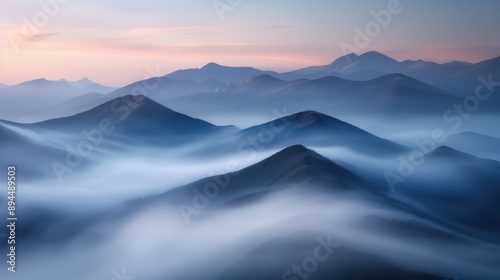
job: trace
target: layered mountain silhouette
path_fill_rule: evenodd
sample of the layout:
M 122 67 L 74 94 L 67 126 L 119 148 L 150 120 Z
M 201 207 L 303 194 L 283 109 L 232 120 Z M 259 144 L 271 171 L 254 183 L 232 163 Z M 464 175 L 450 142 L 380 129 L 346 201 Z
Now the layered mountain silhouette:
M 240 139 L 237 143 L 245 142 L 250 138 L 261 138 L 263 145 L 269 148 L 284 147 L 298 143 L 308 146 L 317 147 L 340 147 L 352 150 L 367 155 L 387 156 L 393 154 L 401 153 L 409 149 L 388 140 L 377 137 L 355 126 L 324 114 L 313 111 L 304 111 L 277 119 L 270 122 L 245 129 L 238 133 Z
M 490 136 L 473 132 L 468 131 L 454 134 L 448 136 L 446 141 L 446 145 L 457 150 L 463 151 L 477 156 L 483 158 L 493 159 L 499 161 L 500 161 L 500 138 Z
M 163 77 L 156 77 L 136 82 L 116 90 L 106 95 L 111 98 L 115 98 L 127 95 L 145 95 L 159 102 L 165 102 L 174 98 L 209 91 L 224 85 L 224 84 L 213 79 L 210 79 L 199 82 L 187 79 L 174 79 L 167 76 Z
M 401 211 L 411 213 L 427 219 L 432 224 L 408 224 L 400 221 L 369 215 L 364 218 L 362 223 L 368 227 L 373 226 L 373 233 L 384 230 L 386 234 L 393 234 L 410 242 L 418 242 L 425 240 L 432 242 L 437 237 L 451 246 L 460 246 L 468 243 L 467 239 L 445 231 L 425 213 L 385 197 L 380 187 L 352 173 L 336 163 L 301 145 L 295 145 L 286 148 L 260 162 L 236 172 L 209 177 L 181 187 L 170 190 L 160 195 L 134 201 L 127 209 L 134 212 L 158 204 L 170 204 L 186 211 L 196 203 L 204 205 L 202 212 L 188 217 L 191 222 L 209 220 L 217 212 L 234 211 L 235 208 L 258 203 L 277 194 L 284 199 L 288 196 L 303 197 L 304 201 L 317 195 L 336 202 L 333 198 L 354 197 L 364 200 L 368 203 L 385 205 L 397 212 Z M 217 279 L 274 279 L 282 274 L 292 265 L 311 255 L 307 248 L 314 250 L 317 237 L 325 234 L 318 232 L 310 232 L 306 230 L 299 233 L 291 233 L 286 236 L 275 238 L 259 245 L 219 275 Z M 323 279 L 334 276 L 344 280 L 350 277 L 362 277 L 359 279 L 386 279 L 390 277 L 407 277 L 404 279 L 440 279 L 438 276 L 405 268 L 379 255 L 369 254 L 347 246 L 337 248 L 323 267 L 311 275 L 312 279 Z M 320 215 L 312 214 L 293 218 L 276 227 L 310 223 L 314 221 L 328 222 Z M 279 260 L 269 267 L 264 266 L 262 258 L 272 257 Z M 439 148 L 434 155 L 441 156 L 441 152 L 448 153 Z M 361 265 L 366 268 L 361 274 L 357 268 Z M 409 227 L 421 234 L 417 236 Z
M 63 102 L 60 102 L 49 107 L 24 113 L 22 117 L 26 120 L 45 120 L 69 116 L 89 110 L 112 99 L 129 95 L 146 95 L 150 98 L 162 103 L 167 104 L 170 99 L 202 92 L 210 91 L 225 84 L 212 80 L 199 83 L 189 80 L 177 80 L 165 77 L 155 77 L 133 83 L 118 89 L 112 89 L 106 92 L 106 95 L 100 93 L 95 85 L 83 86 L 87 83 L 85 80 L 74 82 L 83 90 L 87 93 L 72 98 Z M 68 83 L 65 79 L 63 82 Z
M 142 95 L 137 96 L 127 95 L 109 101 L 90 110 L 72 116 L 45 121 L 29 125 L 30 128 L 36 131 L 42 131 L 49 130 L 56 131 L 60 130 L 66 133 L 80 133 L 85 130 L 98 129 L 104 127 L 103 131 L 109 133 L 111 137 L 115 138 L 128 139 L 141 143 L 143 141 L 152 141 L 158 144 L 180 143 L 187 136 L 193 137 L 197 135 L 205 136 L 218 130 L 218 127 L 202 120 L 192 118 L 169 109 L 158 103 Z
M 89 110 L 102 104 L 110 100 L 109 96 L 96 92 L 90 92 L 82 95 L 77 96 L 59 104 L 57 104 L 51 107 L 29 112 L 24 115 L 29 119 L 42 121 L 57 118 L 65 117 L 73 115 Z
M 261 70 L 250 67 L 231 67 L 210 63 L 201 68 L 179 70 L 161 77 L 157 77 L 133 83 L 110 93 L 109 99 L 127 95 L 145 95 L 162 104 L 195 116 L 203 117 L 203 114 L 198 115 L 192 113 L 199 110 L 198 106 L 194 109 L 189 106 L 189 99 L 201 96 L 204 103 L 207 97 L 220 105 L 222 101 L 212 97 L 216 92 L 219 98 L 228 94 L 243 93 L 256 95 L 263 97 L 255 102 L 269 102 L 263 96 L 282 91 L 285 99 L 287 94 L 307 91 L 311 91 L 312 100 L 307 105 L 294 111 L 312 110 L 332 114 L 320 106 L 325 103 L 339 102 L 337 93 L 344 90 L 346 95 L 364 96 L 358 103 L 371 103 L 378 107 L 396 97 L 404 96 L 406 100 L 403 105 L 394 100 L 394 107 L 405 107 L 403 111 L 413 111 L 428 106 L 442 106 L 443 97 L 427 95 L 438 92 L 442 95 L 448 95 L 460 98 L 446 102 L 462 103 L 464 97 L 474 94 L 478 86 L 483 86 L 482 90 L 493 92 L 497 86 L 494 78 L 500 74 L 499 57 L 473 64 L 457 61 L 441 64 L 419 60 L 407 60 L 399 62 L 378 52 L 371 51 L 360 55 L 351 54 L 338 58 L 329 65 L 309 67 L 285 73 Z M 21 122 L 34 122 L 55 117 L 68 115 L 64 113 L 41 114 L 42 110 L 51 112 L 54 107 L 59 113 L 66 110 L 57 109 L 57 105 L 76 97 L 88 93 L 109 93 L 112 88 L 95 83 L 86 78 L 75 82 L 66 80 L 50 81 L 43 79 L 30 81 L 16 85 L 0 87 L 0 94 L 0 119 Z M 398 89 L 384 88 L 384 80 L 377 79 L 392 75 L 402 75 L 415 79 L 412 85 L 405 83 L 392 85 Z M 481 113 L 492 113 L 500 102 L 500 96 L 492 94 L 480 107 Z M 328 97 L 337 96 L 335 100 L 315 101 L 319 91 L 332 93 Z M 425 89 L 419 86 L 417 92 L 413 87 L 416 83 L 428 84 Z M 105 100 L 97 97 L 88 103 L 94 105 Z M 358 81 L 360 84 L 341 82 L 335 76 L 349 81 Z M 241 102 L 246 102 L 244 94 L 238 96 Z M 411 100 L 410 95 L 423 96 Z M 70 113 L 78 113 L 76 107 Z M 89 107 L 84 105 L 80 112 Z M 415 101 L 420 103 L 410 107 Z
M 331 256 L 319 264 L 317 269 L 312 273 L 303 270 L 295 273 L 291 270 L 291 264 L 300 265 L 305 259 L 314 256 L 314 249 L 318 248 L 318 236 L 326 240 L 321 233 L 296 233 L 286 236 L 274 238 L 254 249 L 243 258 L 239 260 L 215 279 L 220 280 L 240 279 L 244 280 L 257 279 L 299 279 L 301 275 L 311 280 L 334 279 L 384 280 L 389 279 L 430 280 L 443 280 L 441 276 L 406 269 L 384 258 L 347 247 L 341 247 L 340 243 L 332 249 Z M 273 266 L 268 265 L 272 258 Z
M 286 148 L 255 164 L 232 173 L 218 175 L 202 179 L 186 185 L 175 188 L 161 194 L 137 199 L 125 205 L 126 209 L 107 215 L 103 215 L 103 219 L 113 219 L 140 212 L 156 204 L 169 204 L 176 206 L 183 204 L 192 206 L 193 197 L 199 195 L 192 190 L 199 190 L 203 197 L 206 186 L 210 184 L 218 184 L 219 191 L 216 196 L 210 198 L 210 206 L 206 210 L 215 210 L 227 207 L 233 207 L 250 203 L 274 193 L 284 193 L 295 194 L 300 193 L 306 195 L 329 193 L 333 195 L 361 191 L 380 191 L 361 178 L 341 166 L 310 149 L 300 145 L 295 145 Z
M 50 81 L 46 79 L 39 79 L 0 88 L 0 119 L 21 122 L 31 122 L 40 120 L 30 114 L 34 111 L 47 110 L 51 107 L 66 101 L 72 98 L 91 92 L 107 93 L 112 89 L 96 83 L 88 84 L 82 88 L 80 85 L 75 86 L 65 80 L 54 81 Z
M 439 88 L 457 96 L 463 97 L 473 94 L 476 88 L 481 82 L 477 80 L 482 75 L 486 80 L 491 74 L 494 78 L 500 75 L 500 59 L 499 57 L 475 63 L 471 63 L 456 61 L 441 64 L 433 62 L 429 62 L 421 60 L 406 60 L 400 62 L 382 54 L 374 51 L 370 51 L 360 55 L 351 53 L 337 59 L 329 65 L 309 67 L 291 72 L 300 75 L 315 75 L 324 76 L 333 75 L 353 80 L 363 80 L 372 79 L 386 74 L 395 73 L 399 73 L 407 75 Z
M 152 199 L 156 201 L 167 202 L 176 205 L 183 203 L 187 205 L 192 205 L 195 188 L 203 192 L 207 185 L 218 183 L 219 192 L 217 196 L 210 201 L 210 207 L 221 207 L 225 205 L 244 203 L 248 200 L 257 199 L 274 192 L 285 191 L 289 192 L 304 189 L 310 193 L 325 189 L 329 192 L 343 192 L 370 188 L 367 182 L 346 169 L 302 145 L 295 145 L 286 148 L 262 161 L 236 172 L 209 177 L 169 191 Z M 371 189 L 381 190 L 375 187 Z
M 89 79 L 85 77 L 85 78 L 75 81 L 69 81 L 65 79 L 63 79 L 59 80 L 67 83 L 72 86 L 76 88 L 79 88 L 84 90 L 87 92 L 95 92 L 103 94 L 107 94 L 115 89 L 113 87 L 105 86 L 101 84 L 94 82 Z
M 482 238 L 488 238 L 496 242 L 500 241 L 496 233 L 500 232 L 500 227 L 492 221 L 500 219 L 500 211 L 491 211 L 500 201 L 500 173 L 500 162 L 492 160 L 479 158 L 466 153 L 455 150 L 446 146 L 441 146 L 422 158 L 423 164 L 415 168 L 415 173 L 400 186 L 400 193 L 404 195 L 408 201 L 413 201 L 419 208 L 451 225 L 464 228 L 466 232 L 476 234 Z
M 84 78 L 78 81 L 39 79 L 12 86 L 0 85 L 0 166 L 17 166 L 20 189 L 19 196 L 21 224 L 18 229 L 21 251 L 31 268 L 44 266 L 30 260 L 42 255 L 65 260 L 71 269 L 89 270 L 74 252 L 94 257 L 96 262 L 116 257 L 115 248 L 123 250 L 123 256 L 136 256 L 138 252 L 151 254 L 144 278 L 197 279 L 206 272 L 214 279 L 446 279 L 457 275 L 458 279 L 498 279 L 500 212 L 496 210 L 500 202 L 500 141 L 495 129 L 500 101 L 496 77 L 500 70 L 499 57 L 477 63 L 454 61 L 443 64 L 419 60 L 399 61 L 374 51 L 340 57 L 328 65 L 308 67 L 285 73 L 210 63 L 200 68 L 180 70 L 113 89 Z M 338 244 L 325 261 L 318 261 L 315 255 L 318 238 L 326 238 L 331 233 Z M 368 127 L 420 148 L 415 150 L 364 131 Z M 302 278 L 292 266 L 315 263 L 319 266 Z M 58 182 L 54 163 L 74 175 L 74 179 Z M 453 131 L 443 143 L 429 142 L 438 128 L 447 133 Z M 480 101 L 475 90 L 479 87 L 492 95 Z M 386 173 L 390 171 L 397 184 L 389 186 Z M 163 262 L 166 258 L 174 262 L 170 268 Z M 141 240 L 130 243 L 130 237 L 140 236 Z M 240 125 L 244 128 L 214 124 Z M 79 156 L 79 163 L 70 161 Z
M 353 78 L 361 80 L 371 79 L 390 73 L 396 73 L 399 69 L 399 65 L 397 61 L 380 53 L 374 51 L 370 51 L 358 56 L 357 54 L 352 53 L 337 59 L 330 64 L 325 66 L 314 66 L 301 69 L 292 72 L 303 75 L 308 75 L 322 73 L 326 75 L 341 75 L 345 77 L 350 76 Z
M 64 162 L 70 153 L 74 153 L 80 143 L 84 142 L 92 146 L 91 160 L 86 160 L 81 167 L 90 166 L 95 163 L 95 157 L 103 153 L 116 152 L 120 154 L 129 152 L 135 147 L 161 146 L 167 148 L 175 147 L 199 141 L 213 141 L 217 135 L 234 131 L 233 127 L 219 127 L 204 121 L 181 114 L 167 108 L 144 96 L 133 96 L 129 95 L 111 100 L 87 111 L 67 117 L 59 118 L 31 124 L 23 124 L 4 121 L 0 121 L 0 135 L 4 144 L 0 149 L 7 157 L 3 157 L 2 163 L 7 164 L 16 163 L 28 175 L 24 178 L 39 178 L 40 176 L 55 175 L 52 165 L 55 161 Z M 15 157 L 17 155 L 26 153 L 31 156 Z M 10 163 L 7 159 L 17 158 Z M 35 162 L 32 157 L 36 158 Z
M 179 70 L 165 76 L 167 77 L 179 80 L 191 80 L 200 83 L 212 80 L 215 80 L 227 84 L 237 82 L 244 80 L 249 79 L 256 76 L 264 74 L 273 75 L 277 75 L 277 73 L 272 71 L 264 71 L 250 67 L 234 67 L 224 66 L 211 62 L 201 68 L 188 69 L 184 70 Z
M 284 81 L 268 76 L 260 76 L 241 82 L 232 84 L 206 93 L 202 93 L 174 99 L 168 102 L 169 106 L 191 115 L 206 119 L 211 119 L 215 116 L 224 117 L 231 117 L 243 114 L 263 115 L 270 116 L 276 109 L 280 110 L 285 107 L 290 113 L 311 110 L 342 117 L 368 115 L 372 118 L 388 118 L 397 114 L 400 117 L 413 117 L 417 115 L 423 115 L 439 117 L 454 104 L 463 102 L 443 91 L 402 74 L 390 74 L 368 81 L 351 81 L 335 77 L 327 77 L 316 80 L 306 80 Z
M 24 180 L 28 181 L 32 179 L 54 175 L 51 164 L 54 160 L 60 158 L 65 159 L 66 152 L 54 146 L 49 140 L 38 134 L 28 129 L 17 126 L 15 123 L 0 121 L 0 153 L 3 155 L 0 158 L 0 164 L 3 166 L 15 165 Z
M 459 226 L 477 230 L 465 231 L 473 235 L 483 230 L 498 230 L 498 226 L 492 221 L 500 216 L 497 211 L 490 211 L 494 205 L 500 202 L 500 177 L 497 173 L 500 163 L 492 160 L 481 159 L 444 146 L 438 148 L 426 156 L 426 162 L 402 186 L 395 200 L 402 199 L 400 205 L 391 198 L 385 198 L 388 194 L 386 188 L 353 173 L 344 167 L 301 145 L 294 145 L 284 149 L 260 162 L 236 172 L 214 176 L 174 189 L 154 198 L 154 200 L 166 201 L 176 204 L 183 203 L 190 204 L 194 195 L 193 190 L 197 189 L 203 191 L 205 187 L 211 184 L 218 184 L 219 191 L 215 198 L 211 200 L 210 205 L 224 205 L 231 202 L 264 196 L 270 193 L 290 189 L 299 189 L 314 193 L 314 189 L 329 192 L 344 191 L 358 191 L 377 195 L 385 204 L 428 217 L 434 217 L 451 226 Z M 424 187 L 422 180 L 428 180 L 427 176 L 421 176 L 422 172 L 428 174 L 438 166 L 444 166 L 449 165 L 441 171 L 445 174 L 426 182 Z M 454 171 L 457 178 L 446 180 L 450 175 L 449 170 Z M 443 205 L 443 197 L 447 197 L 447 204 Z M 457 211 L 458 207 L 464 211 Z M 408 206 L 402 206 L 408 202 Z M 474 172 L 464 172 L 466 170 Z

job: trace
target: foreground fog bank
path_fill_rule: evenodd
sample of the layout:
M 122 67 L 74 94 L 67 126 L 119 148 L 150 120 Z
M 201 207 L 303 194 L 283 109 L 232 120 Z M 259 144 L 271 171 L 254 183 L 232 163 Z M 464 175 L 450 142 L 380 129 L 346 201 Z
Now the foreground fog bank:
M 209 158 L 194 154 L 189 160 L 179 161 L 176 155 L 154 148 L 106 160 L 72 175 L 65 184 L 54 184 L 54 180 L 28 181 L 19 192 L 19 204 L 18 255 L 22 262 L 13 278 L 22 280 L 37 277 L 56 279 L 112 279 L 124 273 L 140 279 L 323 279 L 328 278 L 353 279 L 357 277 L 415 279 L 438 279 L 458 277 L 462 279 L 497 279 L 500 275 L 496 264 L 500 261 L 497 219 L 499 212 L 494 210 L 500 196 L 497 184 L 500 180 L 497 173 L 500 163 L 474 157 L 446 147 L 441 147 L 422 157 L 423 162 L 391 192 L 384 176 L 385 171 L 398 172 L 399 158 L 411 155 L 412 151 L 381 142 L 379 146 L 356 150 L 334 145 L 317 147 L 313 150 L 298 144 L 278 151 L 270 149 L 256 153 L 251 157 L 228 153 Z M 378 147 L 402 152 L 383 157 L 374 152 Z M 228 168 L 227 162 L 238 162 L 241 168 Z M 478 217 L 471 217 L 469 213 L 478 213 Z M 469 169 L 475 172 L 460 172 Z
M 189 224 L 185 223 L 175 205 L 159 205 L 146 207 L 117 219 L 104 218 L 88 226 L 83 226 L 67 237 L 44 243 L 28 242 L 17 252 L 22 258 L 22 264 L 13 278 L 10 274 L 8 279 L 112 279 L 115 271 L 122 273 L 122 269 L 137 279 L 227 279 L 243 266 L 251 275 L 240 274 L 245 280 L 257 275 L 266 276 L 278 274 L 279 279 L 292 279 L 299 276 L 291 272 L 284 276 L 292 267 L 306 265 L 301 271 L 316 280 L 322 275 L 352 275 L 349 266 L 365 265 L 357 269 L 357 274 L 368 273 L 374 268 L 399 269 L 402 275 L 420 273 L 442 277 L 458 277 L 464 279 L 498 279 L 499 273 L 496 265 L 500 259 L 498 246 L 470 240 L 435 222 L 383 205 L 372 196 L 353 192 L 343 193 L 319 192 L 304 198 L 303 188 L 314 186 L 304 186 L 294 192 L 276 193 L 263 199 L 240 206 L 230 206 L 211 211 L 205 218 Z M 42 240 L 49 237 L 42 234 L 36 238 Z M 335 266 L 336 263 L 347 262 L 342 266 Z M 290 248 L 296 248 L 291 255 Z
M 499 142 L 489 134 L 459 132 L 449 143 L 439 137 L 420 139 L 417 144 L 403 145 L 427 130 L 407 129 L 398 132 L 400 143 L 379 137 L 342 120 L 311 110 L 303 111 L 244 129 L 217 126 L 173 111 L 143 96 L 125 98 L 142 100 L 122 119 L 109 111 L 109 103 L 74 116 L 28 125 L 0 122 L 0 149 L 9 156 L 20 154 L 17 167 L 19 174 L 17 198 L 18 270 L 13 279 L 128 279 L 207 279 L 222 280 L 245 279 L 440 279 L 448 278 L 498 280 L 500 212 L 495 210 L 500 202 L 500 162 L 475 156 L 493 149 Z M 112 133 L 96 129 L 104 120 L 114 120 Z M 483 139 L 488 139 L 488 147 L 476 147 Z M 83 145 L 91 145 L 88 151 L 82 150 Z M 54 170 L 54 162 L 58 163 L 59 173 Z

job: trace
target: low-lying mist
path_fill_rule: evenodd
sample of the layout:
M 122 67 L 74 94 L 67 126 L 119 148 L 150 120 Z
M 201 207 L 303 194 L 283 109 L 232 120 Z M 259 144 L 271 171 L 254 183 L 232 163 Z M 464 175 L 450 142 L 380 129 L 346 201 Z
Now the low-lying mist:
M 201 220 L 188 224 L 183 221 L 176 206 L 158 204 L 142 208 L 118 219 L 107 218 L 104 211 L 100 221 L 78 230 L 78 234 L 66 239 L 61 239 L 55 244 L 37 245 L 21 248 L 18 254 L 22 256 L 22 269 L 9 279 L 113 279 L 116 272 L 120 274 L 124 271 L 137 279 L 215 279 L 225 271 L 242 260 L 251 268 L 256 261 L 253 252 L 263 244 L 272 248 L 272 244 L 298 234 L 303 244 L 316 244 L 318 239 L 332 240 L 336 243 L 340 254 L 346 250 L 372 254 L 406 269 L 425 272 L 445 277 L 456 275 L 469 279 L 473 275 L 482 279 L 493 279 L 500 256 L 497 246 L 473 242 L 457 237 L 451 230 L 413 215 L 379 204 L 368 195 L 353 193 L 333 195 L 327 193 L 314 195 L 305 198 L 297 193 L 279 193 L 243 206 L 225 208 L 212 211 Z M 309 250 L 295 252 L 300 256 L 291 256 L 277 250 L 272 250 L 269 257 L 280 261 L 272 268 L 279 270 L 284 263 L 283 271 L 295 264 L 296 260 L 308 257 Z M 415 232 L 407 229 L 421 229 Z M 331 254 L 336 255 L 336 248 Z

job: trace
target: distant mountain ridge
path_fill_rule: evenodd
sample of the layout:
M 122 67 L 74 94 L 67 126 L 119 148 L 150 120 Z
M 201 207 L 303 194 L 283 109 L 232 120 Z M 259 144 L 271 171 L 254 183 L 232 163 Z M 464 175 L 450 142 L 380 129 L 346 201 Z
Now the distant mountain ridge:
M 145 95 L 160 102 L 167 101 L 174 98 L 185 96 L 197 93 L 205 92 L 224 85 L 224 84 L 213 79 L 205 80 L 207 81 L 198 82 L 188 79 L 176 79 L 165 76 L 163 77 L 156 77 L 136 82 L 113 91 L 108 94 L 107 97 L 112 98 L 129 95 Z
M 53 110 L 60 113 L 69 109 L 56 107 L 75 97 L 94 92 L 109 95 L 110 99 L 131 94 L 144 94 L 165 105 L 182 109 L 186 108 L 188 114 L 192 114 L 188 104 L 180 104 L 176 99 L 199 95 L 203 99 L 207 97 L 206 93 L 219 95 L 238 95 L 238 98 L 251 94 L 268 100 L 270 94 L 278 93 L 284 97 L 294 91 L 308 90 L 313 92 L 312 96 L 317 97 L 319 91 L 328 98 L 337 95 L 342 86 L 346 86 L 353 81 L 374 83 L 387 81 L 376 79 L 390 75 L 403 75 L 429 85 L 425 87 L 421 85 L 417 88 L 425 96 L 420 98 L 418 107 L 424 108 L 423 99 L 431 100 L 429 92 L 437 93 L 440 89 L 440 94 L 460 98 L 473 94 L 478 86 L 484 86 L 483 90 L 492 90 L 496 77 L 500 76 L 500 56 L 477 63 L 454 61 L 442 64 L 420 60 L 407 60 L 399 62 L 383 54 L 373 51 L 360 54 L 350 54 L 336 59 L 328 65 L 308 67 L 284 73 L 260 70 L 252 67 L 230 67 L 211 62 L 202 67 L 175 71 L 162 77 L 156 77 L 136 82 L 121 88 L 115 89 L 95 83 L 87 78 L 78 81 L 38 79 L 10 86 L 0 86 L 0 118 L 17 122 L 34 122 L 56 116 L 64 116 L 64 113 L 56 114 L 42 114 L 41 110 Z M 396 91 L 406 91 L 405 85 L 399 85 L 399 90 L 382 88 L 385 85 L 374 85 L 375 89 L 365 95 L 369 98 L 379 95 L 372 103 L 386 102 L 389 106 L 394 98 L 400 98 L 399 94 L 392 94 Z M 482 108 L 488 107 L 487 112 L 491 111 L 492 104 L 500 104 L 500 97 L 494 94 Z M 324 104 L 317 104 L 309 108 L 298 108 L 297 112 L 310 109 L 330 113 L 319 108 Z M 94 100 L 84 99 L 91 104 L 104 101 L 99 96 Z M 77 112 L 79 107 L 85 109 L 90 107 L 82 103 L 81 106 L 72 106 L 76 109 L 68 112 Z M 136 88 L 143 88 L 145 83 L 154 87 L 139 91 Z M 442 103 L 442 99 L 429 102 L 430 106 Z M 415 87 L 409 91 L 416 97 Z M 413 81 L 413 87 L 418 82 Z M 329 96 L 326 92 L 333 92 Z M 451 103 L 462 102 L 456 100 Z
M 261 75 L 254 78 L 220 87 L 209 92 L 186 96 L 173 99 L 168 102 L 168 106 L 191 115 L 214 122 L 216 118 L 223 119 L 228 119 L 241 114 L 269 116 L 277 109 L 286 107 L 288 112 L 292 113 L 310 110 L 341 117 L 349 121 L 348 116 L 356 117 L 367 114 L 372 118 L 388 118 L 395 115 L 402 116 L 411 116 L 415 114 L 432 114 L 440 116 L 455 103 L 461 103 L 460 99 L 454 97 L 439 89 L 402 74 L 390 74 L 366 81 L 353 81 L 331 76 L 315 80 L 304 80 L 284 81 L 268 76 Z
M 170 109 L 146 97 L 129 95 L 113 99 L 89 110 L 71 116 L 49 120 L 31 124 L 19 124 L 21 126 L 40 133 L 47 131 L 60 131 L 60 135 L 80 135 L 84 132 L 99 130 L 106 142 L 113 143 L 109 148 L 114 146 L 129 145 L 139 146 L 146 145 L 170 147 L 187 143 L 193 141 L 198 141 L 229 129 L 228 127 L 219 127 L 205 121 L 193 118 Z
M 73 82 L 69 82 L 65 80 L 52 81 L 42 78 L 10 86 L 0 87 L 0 119 L 5 119 L 18 122 L 31 122 L 39 120 L 31 114 L 36 111 L 47 110 L 51 107 L 67 101 L 75 97 L 83 95 L 92 92 L 96 92 L 105 94 L 113 89 L 96 83 L 94 83 L 88 79 L 75 82 L 76 86 Z
M 335 60 L 331 64 L 324 66 L 314 66 L 292 71 L 298 74 L 314 74 L 319 72 L 323 72 L 329 74 L 340 74 L 347 75 L 363 71 L 373 71 L 375 75 L 397 72 L 398 68 L 398 62 L 391 58 L 375 51 L 370 51 L 358 56 L 354 53 L 348 54 Z
M 480 76 L 488 77 L 488 75 L 500 76 L 500 56 L 482 61 L 477 63 L 472 63 L 457 61 L 453 61 L 442 64 L 420 60 L 413 61 L 407 60 L 399 62 L 383 54 L 374 51 L 370 51 L 359 55 L 351 53 L 337 59 L 328 65 L 307 67 L 290 72 L 301 75 L 334 75 L 353 80 L 365 80 L 392 73 L 399 73 L 407 75 L 444 90 L 458 96 L 463 96 L 474 92 L 475 87 L 479 83 L 477 79 Z
M 404 153 L 408 148 L 394 143 L 388 140 L 377 137 L 355 126 L 327 115 L 313 111 L 305 111 L 287 116 L 265 123 L 242 130 L 238 134 L 242 141 L 256 135 L 277 124 L 283 125 L 279 131 L 275 133 L 271 143 L 268 144 L 269 147 L 286 147 L 294 144 L 298 144 L 315 147 L 327 146 L 332 147 L 342 147 L 368 155 L 381 155 L 386 156 L 392 154 Z
M 179 80 L 191 80 L 200 83 L 205 82 L 211 80 L 215 80 L 227 84 L 237 82 L 254 77 L 259 75 L 266 74 L 274 76 L 279 74 L 277 72 L 269 71 L 265 71 L 250 67 L 235 67 L 223 66 L 216 63 L 211 62 L 201 68 L 195 68 L 183 70 L 178 70 L 167 75 L 164 77 L 167 77 Z

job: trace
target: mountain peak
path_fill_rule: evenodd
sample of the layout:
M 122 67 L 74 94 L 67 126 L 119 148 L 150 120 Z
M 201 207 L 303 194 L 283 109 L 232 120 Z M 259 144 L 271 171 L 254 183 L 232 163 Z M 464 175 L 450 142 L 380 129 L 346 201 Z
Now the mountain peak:
M 376 51 L 369 51 L 360 55 L 359 57 L 377 58 L 381 58 L 393 60 L 393 59 L 383 54 Z
M 93 83 L 93 81 L 86 77 L 85 77 L 81 79 L 76 81 L 77 82 L 82 82 Z
M 336 165 L 325 157 L 318 153 L 313 150 L 306 147 L 304 145 L 296 144 L 283 149 L 277 152 L 269 157 L 258 163 L 254 166 L 268 166 L 270 167 L 265 169 L 276 168 L 274 167 L 283 163 L 289 166 L 299 166 L 306 169 L 312 166 L 320 166 L 317 162 L 327 162 L 332 165 Z M 253 166 L 249 167 L 253 169 Z
M 287 147 L 280 151 L 275 154 L 275 156 L 278 155 L 301 154 L 305 154 L 317 156 L 323 157 L 314 151 L 308 148 L 303 145 L 297 144 L 298 145 L 294 145 Z
M 358 56 L 358 60 L 370 63 L 385 64 L 387 65 L 399 63 L 397 61 L 390 57 L 378 52 L 374 51 L 369 51 Z
M 285 190 L 283 189 L 293 190 L 302 186 L 311 187 L 311 180 L 319 180 L 323 182 L 327 181 L 335 183 L 342 179 L 345 184 L 339 186 L 335 185 L 331 185 L 332 188 L 340 187 L 343 191 L 346 187 L 354 186 L 358 181 L 356 176 L 344 168 L 332 161 L 310 149 L 302 145 L 291 145 L 256 163 L 240 170 L 237 173 L 227 174 L 233 176 L 234 180 L 228 181 L 228 186 L 220 190 L 220 194 L 211 205 L 221 205 L 230 202 L 241 202 L 253 195 L 261 196 L 267 192 Z M 212 181 L 214 177 L 209 177 L 185 186 L 173 189 L 159 196 L 159 198 L 169 200 L 175 203 L 179 203 L 179 200 L 192 200 L 192 191 L 193 187 L 198 185 L 203 186 L 208 182 Z
M 119 104 L 128 105 L 130 114 L 152 115 L 150 116 L 156 115 L 165 117 L 166 115 L 170 116 L 183 115 L 178 113 L 143 95 L 125 95 L 111 100 L 95 108 L 102 107 L 105 111 L 109 111 L 109 108 L 115 107 L 114 104 Z
M 286 132 L 279 136 L 277 136 L 275 141 L 282 141 L 288 145 L 293 144 L 292 140 L 302 141 L 304 136 L 309 134 L 322 135 L 325 137 L 333 137 L 330 139 L 339 139 L 343 137 L 350 137 L 362 139 L 372 139 L 376 144 L 380 142 L 378 138 L 359 128 L 350 124 L 327 115 L 314 111 L 308 110 L 285 116 L 270 122 L 247 128 L 239 133 L 244 137 L 248 135 L 253 135 L 261 131 L 263 127 L 267 127 L 275 122 L 281 122 L 286 124 Z M 303 144 L 307 143 L 299 142 Z
M 359 56 L 355 53 L 349 53 L 347 54 L 337 58 L 330 63 L 330 65 L 334 65 L 334 64 L 338 63 L 339 60 L 344 59 L 349 60 L 353 59 L 357 59 Z
M 222 65 L 212 62 L 211 62 L 207 64 L 200 69 L 212 69 L 224 67 Z
M 95 85 L 97 84 L 86 77 L 83 78 L 79 80 L 72 81 L 65 79 L 64 78 L 59 80 L 60 82 L 64 82 L 74 87 L 82 89 L 93 85 Z
M 74 82 L 72 83 L 83 82 L 90 82 L 94 83 L 91 80 L 86 77 L 85 77 L 83 78 L 82 78 L 78 80 L 74 80 L 74 81 L 64 78 L 59 79 L 58 81 L 68 82 L 70 83 Z
M 51 82 L 53 82 L 44 78 L 40 78 L 38 79 L 32 80 L 21 83 L 23 85 L 29 85 L 38 86 L 46 84 Z
M 338 58 L 331 63 L 331 65 L 336 64 L 340 61 L 345 60 L 353 62 L 356 61 L 364 59 L 375 60 L 381 60 L 394 62 L 395 60 L 390 57 L 376 51 L 369 51 L 358 55 L 354 53 L 350 53 L 341 57 Z
M 165 134 L 171 137 L 195 133 L 211 132 L 218 127 L 212 124 L 199 119 L 192 118 L 188 116 L 172 110 L 142 95 L 126 95 L 106 102 L 92 109 L 72 116 L 40 122 L 35 125 L 46 128 L 49 127 L 55 128 L 66 127 L 71 124 L 72 129 L 80 130 L 84 127 L 95 125 L 99 126 L 101 120 L 106 119 L 113 121 L 116 126 L 117 135 L 120 133 L 136 139 L 143 138 L 150 138 L 155 139 L 156 136 Z
M 42 83 L 51 82 L 47 79 L 43 78 L 38 78 L 40 79 L 36 79 L 28 82 L 40 83 Z
M 275 77 L 268 74 L 263 74 L 261 75 L 256 76 L 250 79 L 255 82 L 265 82 L 267 81 L 274 82 L 283 81 Z
M 348 54 L 337 59 L 328 66 L 327 72 L 339 73 L 344 74 L 350 74 L 362 71 L 372 71 L 375 69 L 382 72 L 391 72 L 397 70 L 397 61 L 385 55 L 375 51 L 370 51 L 359 55 L 359 56 L 353 53 Z
M 470 159 L 475 158 L 477 158 L 471 155 L 454 149 L 448 146 L 442 145 L 444 146 L 440 146 L 432 151 L 425 155 L 440 158 L 444 158 L 458 160 L 466 160 Z
M 294 119 L 306 117 L 307 116 L 319 118 L 333 118 L 331 117 L 313 110 L 307 110 L 305 111 L 298 112 L 289 116 L 290 119 Z
M 354 129 L 355 127 L 349 124 L 330 116 L 311 110 L 303 111 L 284 117 L 287 121 L 298 127 L 307 127 L 324 126 L 342 128 Z

